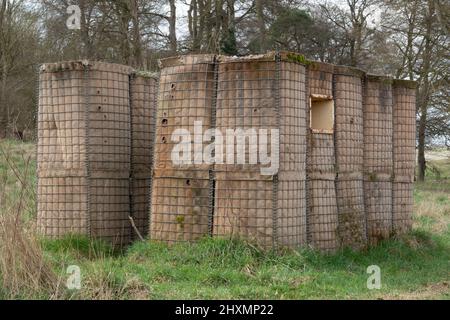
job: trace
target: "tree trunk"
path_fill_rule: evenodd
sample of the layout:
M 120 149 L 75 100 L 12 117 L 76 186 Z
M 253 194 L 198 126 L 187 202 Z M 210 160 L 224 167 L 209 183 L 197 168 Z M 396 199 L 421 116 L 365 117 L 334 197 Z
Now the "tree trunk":
M 169 40 L 170 50 L 172 54 L 176 54 L 177 52 L 177 46 L 176 25 L 176 7 L 175 0 L 170 0 L 170 7 L 169 28 Z
M 7 77 L 7 70 L 6 59 L 2 59 L 2 75 L 0 93 L 0 138 L 5 138 L 7 134 L 7 129 L 9 122 L 9 111 L 7 107 L 7 95 L 6 91 Z
M 133 24 L 133 63 L 135 67 L 143 68 L 142 45 L 140 31 L 140 27 L 138 7 L 138 0 L 130 0 L 130 11 L 131 17 Z
M 421 102 L 420 109 L 421 112 L 419 120 L 418 137 L 418 181 L 424 181 L 425 175 L 426 166 L 425 155 L 425 134 L 426 130 L 427 112 L 427 107 L 426 102 Z
M 6 86 L 7 80 L 7 70 L 6 53 L 4 49 L 4 45 L 3 43 L 1 48 L 0 46 L 0 61 L 1 71 L 0 96 L 0 138 L 4 138 L 6 137 L 8 121 L 7 116 Z M 6 32 L 7 7 L 8 1 L 2 0 L 0 8 L 0 33 L 1 39 L 5 39 L 5 35 L 2 33 Z
M 257 23 L 259 30 L 260 37 L 259 44 L 260 49 L 259 47 L 260 52 L 265 52 L 267 48 L 267 35 L 266 31 L 264 15 L 263 6 L 263 1 L 265 0 L 255 0 L 256 7 Z
M 428 13 L 426 17 L 425 49 L 423 56 L 423 64 L 420 76 L 422 79 L 422 87 L 419 91 L 419 104 L 420 116 L 419 120 L 418 155 L 418 181 L 424 181 L 426 168 L 425 153 L 425 141 L 428 105 L 430 98 L 430 81 L 429 76 L 430 72 L 433 47 L 432 34 L 433 22 L 433 18 L 435 11 L 434 0 L 428 0 Z

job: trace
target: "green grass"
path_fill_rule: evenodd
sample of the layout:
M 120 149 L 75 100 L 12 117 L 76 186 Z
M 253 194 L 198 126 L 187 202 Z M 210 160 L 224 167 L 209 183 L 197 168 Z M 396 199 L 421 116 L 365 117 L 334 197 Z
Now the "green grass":
M 112 249 L 108 244 L 98 241 L 90 241 L 82 237 L 70 237 L 60 240 L 41 240 L 45 258 L 60 277 L 61 285 L 60 297 L 74 299 L 364 299 L 410 298 L 433 299 L 450 299 L 450 160 L 433 163 L 440 173 L 428 172 L 427 181 L 416 185 L 415 192 L 414 231 L 398 239 L 391 239 L 363 252 L 342 251 L 332 255 L 326 255 L 310 250 L 286 251 L 278 254 L 262 251 L 242 241 L 206 238 L 194 244 L 185 243 L 170 246 L 153 242 L 139 242 L 122 251 Z M 69 265 L 79 265 L 82 275 L 82 289 L 71 291 L 63 288 L 67 278 L 66 269 Z M 369 275 L 365 272 L 370 265 L 378 265 L 381 269 L 382 289 L 370 291 L 365 284 Z M 11 175 L 11 169 L 0 162 L 0 176 L 8 176 L 9 193 L 13 190 L 17 183 Z M 15 150 L 32 154 L 32 145 L 17 146 L 7 142 Z M 23 157 L 14 155 L 14 161 L 24 170 Z M 44 292 L 38 298 L 49 298 L 48 293 Z M 7 296 L 0 285 L 0 297 Z M 30 172 L 30 179 L 35 175 Z
M 80 239 L 76 242 L 64 240 L 48 242 L 44 249 L 52 258 L 63 266 L 77 264 L 88 278 L 95 278 L 102 283 L 106 283 L 122 295 L 114 298 L 130 298 L 143 297 L 151 299 L 294 299 L 380 298 L 399 295 L 405 292 L 412 292 L 427 285 L 448 280 L 450 255 L 449 236 L 433 236 L 423 231 L 416 231 L 399 241 L 387 241 L 379 246 L 360 253 L 346 251 L 333 255 L 323 255 L 310 250 L 287 252 L 281 255 L 276 255 L 271 252 L 262 252 L 240 241 L 217 239 L 205 239 L 196 244 L 180 244 L 169 247 L 163 244 L 149 242 L 137 243 L 122 254 L 112 254 L 110 249 L 104 248 L 94 254 L 86 254 L 87 240 Z M 382 273 L 382 290 L 368 290 L 366 284 L 368 275 L 366 271 L 368 265 L 379 265 Z M 73 293 L 72 298 L 96 297 L 90 295 L 89 289 Z M 448 293 L 438 292 L 443 297 L 450 298 Z M 130 288 L 126 285 L 132 281 L 136 284 Z M 141 291 L 136 292 L 135 288 L 137 284 Z

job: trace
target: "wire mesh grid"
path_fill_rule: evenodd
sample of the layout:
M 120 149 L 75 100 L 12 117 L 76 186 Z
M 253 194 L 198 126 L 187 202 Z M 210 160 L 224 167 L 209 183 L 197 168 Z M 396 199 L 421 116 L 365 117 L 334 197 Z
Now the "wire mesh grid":
M 208 235 L 208 215 L 210 202 L 209 183 L 209 179 L 198 179 L 194 178 L 184 179 L 172 177 L 153 177 L 152 198 L 151 238 L 168 242 L 173 242 L 197 240 L 204 236 Z
M 211 127 L 212 115 L 212 110 L 216 94 L 215 77 L 215 55 L 191 55 L 162 60 L 159 87 L 158 107 L 155 127 L 156 129 L 154 160 L 154 175 L 152 186 L 150 236 L 153 239 L 171 242 L 193 240 L 209 234 L 208 224 L 211 204 L 210 185 L 210 174 L 211 164 L 204 163 L 198 156 L 203 154 L 202 150 L 208 144 L 203 141 L 203 132 Z M 173 139 L 173 134 L 178 128 L 186 131 L 190 137 L 188 157 L 184 163 L 173 161 L 172 152 L 179 141 Z M 195 122 L 200 122 L 200 132 L 196 132 Z M 186 154 L 177 153 L 181 157 Z M 202 149 L 196 150 L 199 145 Z
M 334 139 L 332 134 L 312 133 L 310 138 L 310 142 L 308 168 L 308 187 L 310 194 L 309 219 L 308 218 L 310 238 L 310 245 L 314 248 L 320 249 L 326 251 L 334 251 L 339 247 L 338 228 L 338 215 L 335 185 L 335 179 L 336 175 L 335 170 Z
M 392 170 L 393 166 L 392 149 L 392 136 L 393 132 L 392 111 L 392 80 L 385 77 L 368 75 L 365 82 L 364 109 L 364 187 L 365 206 L 367 223 L 367 232 L 369 244 L 373 245 L 377 244 L 380 240 L 388 238 L 392 232 Z
M 40 77 L 40 93 L 38 117 L 38 150 L 37 154 L 38 194 L 38 225 L 41 232 L 46 235 L 56 237 L 74 233 L 104 238 L 116 243 L 124 243 L 128 241 L 128 235 L 126 229 L 129 207 L 128 197 L 129 191 L 128 184 L 130 151 L 128 78 L 131 70 L 127 67 L 118 65 L 83 61 L 76 61 L 42 65 Z
M 335 120 L 336 150 L 336 159 L 337 169 L 339 173 L 358 172 L 363 172 L 363 153 L 364 149 L 363 145 L 364 141 L 363 134 L 363 119 L 362 96 L 362 82 L 361 77 L 337 73 L 334 80 L 335 84 L 334 96 L 335 102 Z
M 394 168 L 393 191 L 393 231 L 397 234 L 401 234 L 411 229 L 412 223 L 413 199 L 413 185 L 415 161 L 415 133 L 416 91 L 416 83 L 411 81 L 406 81 L 394 80 L 393 87 L 393 125 L 394 129 L 393 134 L 393 162 Z
M 90 224 L 92 236 L 107 240 L 114 244 L 121 245 L 129 244 L 131 240 L 131 228 L 129 218 L 130 201 L 129 197 L 130 187 L 130 182 L 128 174 L 124 172 L 123 176 L 117 173 L 92 172 L 89 179 L 90 211 Z
M 151 176 L 152 169 L 153 147 L 154 143 L 153 140 L 155 132 L 157 89 L 158 82 L 156 76 L 145 76 L 138 74 L 133 76 L 130 84 L 131 104 L 131 132 L 132 136 L 131 163 L 131 167 L 132 175 L 136 175 L 148 177 Z
M 367 174 L 385 174 L 390 179 L 393 167 L 392 154 L 392 136 L 393 132 L 392 111 L 392 87 L 390 78 L 371 76 L 367 78 L 366 84 L 364 108 L 364 172 Z
M 73 177 L 65 176 L 59 177 L 55 176 L 51 177 L 40 176 L 39 179 L 37 195 L 38 195 L 37 216 L 37 221 L 39 232 L 51 238 L 56 238 L 70 233 L 77 234 L 86 234 L 88 226 L 87 198 L 86 177 Z
M 179 170 L 207 172 L 211 165 L 203 163 L 202 159 L 193 157 L 202 155 L 202 152 L 196 152 L 194 141 L 203 139 L 203 131 L 211 128 L 211 115 L 213 102 L 215 98 L 215 80 L 214 76 L 215 56 L 211 55 L 180 56 L 181 61 L 171 59 L 163 60 L 159 86 L 159 96 L 156 127 L 155 152 L 155 170 Z M 190 135 L 190 153 L 185 163 L 179 164 L 172 161 L 172 151 L 179 140 L 173 141 L 172 136 L 177 129 L 187 130 Z M 195 132 L 195 122 L 200 123 L 202 132 Z M 199 146 L 205 147 L 208 143 L 200 142 Z
M 366 181 L 364 183 L 364 195 L 367 224 L 367 230 L 369 245 L 375 245 L 381 240 L 389 238 L 392 232 L 392 181 Z
M 309 136 L 308 139 L 307 161 L 307 195 L 308 199 L 307 214 L 308 243 L 311 247 L 326 251 L 334 251 L 338 246 L 338 236 L 337 232 L 338 224 L 338 218 L 335 187 L 335 177 L 334 134 L 329 134 L 313 132 L 310 121 L 311 114 L 307 115 L 308 125 L 307 124 Z M 333 99 L 333 66 L 325 63 L 314 62 L 308 66 L 308 91 L 309 95 L 308 102 L 310 103 L 313 97 L 322 97 L 322 99 Z M 308 111 L 311 112 L 311 104 Z
M 317 62 L 312 62 L 308 67 L 308 77 L 310 93 L 313 95 L 320 95 L 326 97 L 332 97 L 332 87 L 333 69 L 334 71 L 333 65 Z
M 393 118 L 393 125 L 395 129 L 393 133 L 393 145 L 394 173 L 395 177 L 411 177 L 414 175 L 415 161 L 415 140 L 416 136 L 415 127 L 416 120 L 415 116 L 416 108 L 416 92 L 414 87 L 409 87 L 401 81 L 394 81 L 393 92 L 394 97 Z
M 363 132 L 362 79 L 363 73 L 356 69 L 344 67 L 335 67 L 335 73 L 333 79 L 333 94 L 335 101 L 335 147 L 336 167 L 338 174 L 336 184 L 336 193 L 338 209 L 339 223 L 339 236 L 343 247 L 348 246 L 354 248 L 360 248 L 365 246 L 367 242 L 367 237 L 366 220 L 364 206 L 363 183 Z
M 392 186 L 393 202 L 393 230 L 394 234 L 400 235 L 405 233 L 411 230 L 412 226 L 413 199 L 413 190 L 414 184 L 411 182 L 403 182 L 395 181 Z
M 132 234 L 134 239 L 147 236 L 149 229 L 150 198 L 151 194 L 151 183 L 153 160 L 153 151 L 155 132 L 156 111 L 157 97 L 157 79 L 155 75 L 151 75 L 136 73 L 130 77 L 131 128 L 131 157 L 130 161 L 131 165 L 130 190 L 130 215 L 134 223 Z
M 247 238 L 264 247 L 297 246 L 306 243 L 306 227 L 305 162 L 306 140 L 305 69 L 302 65 L 282 60 L 282 55 L 269 54 L 248 58 L 224 58 L 219 64 L 216 121 L 216 127 L 222 132 L 231 129 L 253 130 L 258 135 L 263 130 L 280 129 L 279 148 L 280 152 L 279 167 L 272 175 L 262 174 L 261 169 L 266 166 L 258 162 L 251 165 L 250 158 L 257 155 L 261 148 L 256 137 L 255 142 L 246 141 L 245 156 L 245 164 L 227 163 L 215 165 L 216 179 L 215 204 L 213 234 L 217 236 L 238 236 Z M 238 153 L 235 147 L 233 159 L 237 159 Z M 226 144 L 228 154 L 230 144 Z M 270 146 L 266 149 L 270 154 Z
M 306 70 L 305 66 L 295 63 L 286 61 L 282 52 L 280 56 L 279 71 L 280 77 L 278 82 L 280 87 L 279 94 L 280 104 L 279 108 L 280 150 L 280 165 L 278 179 L 278 220 L 277 224 L 278 230 L 277 236 L 279 245 L 293 247 L 306 245 L 307 241 L 306 218 L 306 161 L 307 111 Z

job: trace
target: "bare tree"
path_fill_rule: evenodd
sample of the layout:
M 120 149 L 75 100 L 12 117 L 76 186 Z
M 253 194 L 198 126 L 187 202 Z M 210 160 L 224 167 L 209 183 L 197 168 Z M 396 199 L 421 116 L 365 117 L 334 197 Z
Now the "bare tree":
M 430 135 L 437 137 L 440 130 L 441 136 L 445 135 L 446 129 L 449 125 L 448 114 L 448 99 L 445 94 L 448 90 L 449 68 L 449 50 L 450 40 L 447 21 L 440 17 L 450 10 L 449 4 L 435 0 L 419 1 L 391 0 L 386 2 L 391 12 L 386 12 L 386 21 L 383 26 L 385 30 L 392 31 L 392 41 L 396 44 L 397 51 L 392 55 L 401 57 L 397 67 L 396 76 L 417 81 L 419 85 L 417 93 L 418 121 L 417 137 L 418 141 L 418 180 L 423 181 L 425 177 L 426 166 L 425 155 L 426 144 Z M 433 122 L 428 121 L 431 112 Z M 396 59 L 393 58 L 391 63 Z

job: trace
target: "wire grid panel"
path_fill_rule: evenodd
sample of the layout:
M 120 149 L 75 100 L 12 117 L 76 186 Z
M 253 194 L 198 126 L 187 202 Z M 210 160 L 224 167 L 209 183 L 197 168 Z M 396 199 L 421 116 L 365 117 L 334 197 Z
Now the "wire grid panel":
M 335 146 L 336 166 L 338 174 L 336 184 L 336 194 L 338 207 L 339 225 L 339 234 L 341 241 L 341 245 L 345 247 L 360 248 L 365 246 L 367 241 L 366 228 L 366 222 L 364 206 L 363 181 L 363 153 L 364 149 L 363 122 L 363 108 L 362 79 L 363 73 L 357 69 L 345 67 L 335 67 L 334 76 L 335 122 Z
M 393 134 L 393 148 L 394 170 L 394 176 L 399 177 L 410 177 L 414 176 L 415 160 L 416 114 L 416 96 L 415 83 L 403 81 L 394 81 L 393 90 L 394 101 L 393 114 L 393 125 L 394 129 Z
M 150 231 L 151 239 L 171 242 L 175 242 L 197 240 L 208 234 L 208 213 L 210 204 L 209 183 L 209 179 L 194 179 L 158 177 L 153 177 L 152 202 L 152 211 Z
M 309 217 L 308 221 L 310 226 L 308 227 L 309 233 L 310 245 L 314 248 L 326 251 L 334 251 L 339 248 L 338 225 L 338 213 L 335 186 L 335 175 L 334 138 L 332 134 L 312 133 L 310 137 L 310 149 L 308 164 L 308 189 L 310 194 Z
M 364 187 L 362 179 L 341 178 L 336 181 L 336 192 L 338 208 L 339 224 L 339 236 L 342 247 L 349 247 L 355 249 L 360 249 L 366 246 L 367 240 L 366 220 L 364 206 Z
M 90 170 L 114 170 L 125 171 L 129 170 L 130 144 L 130 112 L 128 80 L 130 69 L 125 66 L 95 62 L 94 63 L 76 61 L 42 65 L 41 82 L 42 105 L 39 111 L 39 125 L 38 170 L 54 169 L 86 170 L 88 158 Z M 88 133 L 89 146 L 86 145 L 86 137 Z M 88 112 L 88 118 L 86 122 L 86 112 Z M 88 74 L 87 80 L 85 70 Z
M 87 201 L 86 201 L 88 191 L 86 177 L 56 176 L 51 177 L 40 177 L 38 187 L 37 222 L 37 226 L 39 233 L 52 238 L 56 238 L 71 234 L 85 234 L 88 227 L 87 223 L 89 219 Z
M 400 235 L 405 233 L 411 230 L 412 226 L 413 199 L 413 192 L 414 184 L 411 182 L 392 182 L 393 202 L 393 230 L 394 234 Z
M 363 172 L 363 149 L 364 151 L 363 122 L 362 91 L 362 82 L 360 77 L 345 74 L 337 73 L 334 80 L 335 84 L 334 96 L 335 102 L 335 121 L 336 161 L 338 172 Z M 343 72 L 337 69 L 336 72 Z
M 131 163 L 132 176 L 136 174 L 150 176 L 152 169 L 153 148 L 154 144 L 153 140 L 155 135 L 156 99 L 157 101 L 157 79 L 153 76 L 142 75 L 138 73 L 132 77 L 130 88 L 131 94 L 131 132 L 132 136 Z
M 392 181 L 365 181 L 364 186 L 365 206 L 367 221 L 367 229 L 368 241 L 370 245 L 375 245 L 381 240 L 389 238 L 392 232 Z
M 216 181 L 215 204 L 215 212 L 213 224 L 213 235 L 223 237 L 229 236 L 243 238 L 253 242 L 264 248 L 269 248 L 273 246 L 273 223 L 272 206 L 273 184 L 272 180 L 233 180 L 227 179 L 221 180 L 219 177 Z
M 165 59 L 161 63 L 161 72 L 159 84 L 159 96 L 156 125 L 155 154 L 155 170 L 163 170 L 170 175 L 169 170 L 182 170 L 208 172 L 210 164 L 204 164 L 201 158 L 195 161 L 194 155 L 199 156 L 203 152 L 196 152 L 194 140 L 200 140 L 200 146 L 205 147 L 208 143 L 202 141 L 204 131 L 211 127 L 211 114 L 216 92 L 215 87 L 215 55 L 192 55 Z M 187 130 L 190 135 L 190 142 L 191 151 L 187 160 L 190 163 L 177 164 L 172 161 L 172 152 L 179 141 L 172 141 L 172 135 L 176 129 Z M 194 132 L 194 123 L 198 121 L 201 125 L 201 132 Z
M 305 67 L 297 63 L 282 61 L 278 64 L 273 53 L 263 55 L 246 58 L 222 58 L 219 64 L 216 121 L 216 127 L 222 132 L 239 129 L 246 133 L 253 130 L 253 134 L 259 134 L 263 130 L 278 129 L 280 133 L 279 140 L 280 155 L 279 164 L 271 174 L 264 174 L 261 170 L 269 165 L 261 165 L 260 159 L 250 164 L 251 156 L 258 156 L 260 146 L 257 137 L 252 143 L 250 135 L 245 138 L 245 164 L 236 164 L 238 157 L 238 149 L 234 147 L 234 163 L 215 164 L 214 168 L 217 177 L 215 211 L 213 233 L 219 235 L 231 234 L 246 237 L 265 247 L 276 243 L 285 246 L 296 246 L 306 243 L 305 166 L 306 136 L 306 112 Z M 260 198 L 247 198 L 255 195 L 250 189 L 248 193 L 240 192 L 247 186 L 260 185 L 264 185 L 267 191 L 255 194 Z M 225 204 L 230 197 L 242 200 L 242 207 L 232 200 L 230 209 Z M 276 240 L 274 228 L 280 229 Z M 275 174 L 279 174 L 276 181 L 270 177 Z M 269 136 L 267 151 L 271 152 Z M 229 142 L 224 145 L 228 154 Z M 227 187 L 230 185 L 236 186 L 237 190 Z M 248 223 L 259 222 L 256 227 Z M 278 220 L 274 222 L 274 211 Z M 263 227 L 273 230 L 262 231 Z M 266 226 L 261 225 L 262 221 L 266 221 Z M 250 207 L 257 204 L 259 207 Z M 272 216 L 268 218 L 269 211 Z
M 116 245 L 126 245 L 130 243 L 131 239 L 131 231 L 129 217 L 130 201 L 129 197 L 130 181 L 128 176 L 118 177 L 119 175 L 113 173 L 99 174 L 98 177 L 90 177 L 90 201 L 91 233 L 93 237 L 107 240 Z
M 283 174 L 291 173 L 295 174 L 302 173 L 298 179 L 305 180 L 306 160 L 306 150 L 307 144 L 306 137 L 308 128 L 306 118 L 307 114 L 306 71 L 305 66 L 291 62 L 281 61 L 280 66 L 280 77 L 279 81 L 280 91 L 280 103 L 279 107 L 280 121 L 280 165 L 279 172 Z M 305 191 L 302 188 L 301 192 Z
M 373 178 L 378 174 L 385 174 L 388 181 L 391 178 L 393 165 L 392 156 L 392 124 L 392 88 L 390 78 L 371 76 L 367 77 L 364 99 L 364 171 Z
M 151 181 L 153 161 L 153 152 L 155 133 L 156 110 L 157 98 L 157 78 L 153 75 L 144 74 L 137 72 L 130 78 L 131 130 L 131 161 L 130 201 L 131 203 L 130 214 L 137 230 L 133 228 L 132 235 L 135 240 L 138 236 L 137 232 L 143 237 L 148 236 L 149 227 L 149 223 L 151 187 Z
M 216 59 L 214 55 L 189 55 L 165 59 L 161 61 L 161 72 L 159 82 L 159 96 L 155 128 L 156 132 L 154 158 L 154 179 L 152 183 L 152 190 L 150 220 L 150 238 L 158 240 L 172 241 L 195 240 L 209 233 L 208 223 L 209 219 L 209 210 L 211 201 L 209 172 L 212 166 L 195 157 L 203 154 L 201 150 L 196 150 L 195 142 L 199 139 L 202 149 L 208 144 L 203 141 L 203 132 L 211 127 L 212 113 L 216 95 L 216 86 L 215 71 Z M 191 139 L 189 145 L 191 149 L 186 163 L 179 164 L 173 161 L 172 152 L 179 141 L 172 141 L 172 135 L 176 129 L 187 131 Z M 200 132 L 195 132 L 194 126 L 196 121 L 200 123 Z
M 306 214 L 306 195 L 305 191 L 306 187 L 306 180 L 293 180 L 281 179 L 278 183 L 278 199 L 277 203 L 278 209 L 278 221 L 277 225 L 278 231 L 277 239 L 279 246 L 290 247 L 297 247 L 307 245 Z
M 280 135 L 280 149 L 279 172 L 304 172 L 305 168 L 306 133 L 306 116 L 305 67 L 296 63 L 284 61 L 280 62 L 279 79 L 277 81 L 277 65 L 273 56 L 266 55 L 248 58 L 223 58 L 219 65 L 216 119 L 216 126 L 224 136 L 229 128 L 231 130 L 241 129 L 246 133 L 245 164 L 236 164 L 238 150 L 234 147 L 234 163 L 227 163 L 225 156 L 223 162 L 215 165 L 215 172 L 238 172 L 255 173 L 257 177 L 264 166 L 258 163 L 250 164 L 250 155 L 257 156 L 259 151 L 257 137 L 251 134 L 251 130 L 258 135 L 261 130 L 267 130 L 269 134 L 271 129 L 279 129 Z M 277 101 L 275 93 L 279 89 L 280 101 Z M 229 147 L 224 137 L 225 147 Z M 251 143 L 251 138 L 255 138 L 255 143 Z M 267 138 L 269 146 L 271 136 Z M 267 154 L 271 151 L 268 145 Z M 279 88 L 275 87 L 279 84 Z
M 393 112 L 393 149 L 394 171 L 393 194 L 393 230 L 395 234 L 402 234 L 410 230 L 412 225 L 413 199 L 413 185 L 415 161 L 415 134 L 416 130 L 415 123 L 416 99 L 416 82 L 410 81 L 394 80 L 393 87 L 393 99 L 394 103 Z
M 152 178 L 145 176 L 141 177 L 137 175 L 134 175 L 130 182 L 131 194 L 131 199 L 132 217 L 136 228 L 140 235 L 144 237 L 148 235 L 149 227 L 150 200 L 151 192 L 151 188 Z M 138 238 L 133 229 L 133 238 Z
M 95 62 L 89 71 L 89 125 L 88 129 L 89 135 L 89 166 L 91 171 L 130 171 L 131 136 L 130 131 L 130 111 L 129 78 L 131 72 L 130 68 L 120 65 L 101 63 Z
M 120 179 L 128 183 L 130 150 L 128 77 L 131 71 L 129 67 L 112 64 L 82 61 L 48 64 L 41 66 L 38 124 L 38 222 L 41 231 L 48 236 L 57 237 L 70 233 L 78 233 L 101 237 L 117 243 L 126 243 L 129 231 L 124 231 L 129 212 L 129 186 L 120 184 Z
M 364 103 L 364 169 L 365 173 L 364 186 L 365 208 L 366 214 L 368 243 L 375 246 L 380 240 L 388 238 L 391 234 L 392 228 L 392 162 L 392 82 L 389 78 L 370 75 L 366 77 Z
M 331 98 L 332 96 L 332 84 L 333 72 L 334 68 L 333 65 L 328 64 L 319 62 L 312 62 L 309 66 L 308 71 L 309 69 L 308 75 L 309 79 L 310 95 L 318 95 L 325 96 Z
M 310 202 L 309 220 L 310 240 L 310 244 L 312 247 L 323 251 L 332 252 L 339 248 L 338 225 L 338 214 L 335 189 L 335 180 L 329 180 L 311 179 L 308 183 L 311 197 Z
M 270 129 L 278 129 L 277 120 L 277 109 L 275 93 L 277 83 L 276 78 L 276 64 L 274 58 L 260 61 L 247 58 L 223 58 L 218 67 L 218 82 L 216 116 L 216 128 L 224 135 L 230 130 L 240 129 L 244 132 L 249 129 L 245 144 L 244 159 L 245 163 L 238 164 L 238 149 L 236 145 L 237 137 L 232 141 L 227 141 L 226 136 L 224 143 L 227 154 L 231 152 L 231 146 L 234 150 L 233 160 L 230 164 L 224 156 L 223 164 L 216 163 L 215 172 L 239 172 L 254 173 L 255 177 L 259 176 L 261 167 L 256 161 L 250 164 L 250 156 L 258 156 L 257 134 L 260 129 L 268 130 L 270 135 Z
M 84 75 L 83 66 L 74 65 L 72 69 L 58 69 L 46 71 L 46 64 L 41 69 L 39 80 L 40 84 L 38 118 L 38 133 L 37 166 L 38 173 L 45 171 L 64 170 L 69 170 L 73 171 L 77 174 L 86 174 L 86 152 L 85 107 L 83 94 L 84 88 Z
M 278 82 L 280 87 L 279 94 L 280 103 L 279 107 L 280 127 L 280 161 L 277 191 L 277 229 L 277 240 L 280 246 L 294 247 L 306 245 L 307 241 L 306 222 L 306 152 L 307 118 L 306 67 L 300 64 L 284 61 L 282 56 L 282 60 L 279 65 L 280 71 L 280 78 Z

